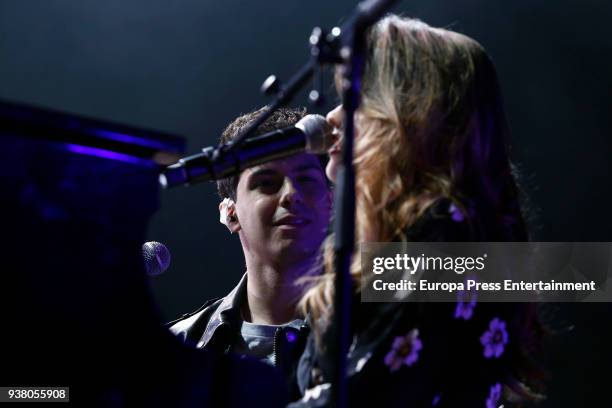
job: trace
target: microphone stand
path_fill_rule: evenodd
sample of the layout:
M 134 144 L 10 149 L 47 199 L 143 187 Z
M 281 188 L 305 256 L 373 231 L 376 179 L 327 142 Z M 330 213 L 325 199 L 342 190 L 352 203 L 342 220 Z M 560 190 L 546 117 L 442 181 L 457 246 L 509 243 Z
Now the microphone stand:
M 258 116 L 247 126 L 228 144 L 219 144 L 218 146 L 205 148 L 199 153 L 182 158 L 178 162 L 167 167 L 165 171 L 160 175 L 159 182 L 164 189 L 177 184 L 174 177 L 179 177 L 188 185 L 202 174 L 207 174 L 222 177 L 230 161 L 239 173 L 244 168 L 239 155 L 235 153 L 237 148 L 253 135 L 259 126 L 264 122 L 279 108 L 287 104 L 312 76 L 317 63 L 316 58 L 311 58 L 294 76 L 287 86 L 283 86 L 277 93 L 275 98 L 267 110 L 263 112 Z M 272 75 L 261 88 L 267 93 L 270 93 L 267 87 L 277 86 L 276 82 L 266 85 Z M 230 160 L 225 159 L 229 156 Z
M 335 280 L 334 314 L 332 323 L 333 345 L 332 355 L 334 359 L 332 370 L 331 406 L 339 408 L 348 406 L 348 387 L 346 374 L 347 356 L 349 350 L 351 313 L 351 305 L 353 286 L 350 272 L 352 252 L 355 248 L 355 233 L 354 229 L 355 217 L 355 172 L 353 164 L 353 151 L 355 130 L 354 117 L 360 102 L 361 82 L 365 59 L 365 31 L 386 13 L 396 0 L 372 0 L 360 3 L 352 17 L 341 27 L 342 43 L 339 56 L 343 59 L 342 100 L 344 119 L 344 127 L 342 161 L 337 170 L 334 203 L 334 258 Z
M 243 143 L 247 139 L 252 136 L 259 126 L 263 123 L 279 108 L 288 104 L 295 95 L 307 82 L 312 76 L 317 62 L 315 58 L 311 58 L 291 79 L 288 84 L 277 91 L 273 102 L 269 105 L 269 109 L 264 112 L 254 119 L 243 131 L 239 133 L 227 147 L 226 152 L 232 151 Z M 271 90 L 267 87 L 277 86 L 277 82 L 267 84 L 268 80 L 262 87 L 262 91 L 268 94 Z

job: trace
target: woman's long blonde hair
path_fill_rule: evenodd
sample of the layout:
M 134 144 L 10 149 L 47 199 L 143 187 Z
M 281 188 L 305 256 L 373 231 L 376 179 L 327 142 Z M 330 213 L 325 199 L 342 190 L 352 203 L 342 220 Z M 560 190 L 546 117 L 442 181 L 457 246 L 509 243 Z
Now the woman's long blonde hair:
M 476 208 L 486 209 L 497 229 L 488 240 L 523 240 L 524 228 L 517 202 L 516 185 L 512 175 L 506 147 L 508 129 L 494 68 L 483 48 L 475 41 L 463 35 L 443 29 L 433 28 L 420 21 L 391 15 L 384 18 L 371 28 L 367 36 L 367 51 L 362 87 L 362 99 L 357 119 L 358 136 L 355 141 L 354 160 L 356 171 L 356 243 L 406 240 L 404 233 L 438 198 L 449 198 L 469 218 Z M 302 299 L 300 307 L 316 321 L 332 312 L 333 294 L 332 236 L 324 244 L 325 272 L 316 279 Z M 356 290 L 360 290 L 361 274 L 359 257 L 354 256 L 351 271 Z

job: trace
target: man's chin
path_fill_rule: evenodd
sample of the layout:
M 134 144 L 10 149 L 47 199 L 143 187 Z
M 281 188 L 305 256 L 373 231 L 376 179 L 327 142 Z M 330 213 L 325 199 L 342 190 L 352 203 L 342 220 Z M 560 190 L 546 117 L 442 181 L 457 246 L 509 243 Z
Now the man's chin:
M 313 244 L 313 243 L 296 236 L 297 237 L 284 237 L 276 241 L 275 249 L 276 257 L 279 258 L 284 258 L 296 261 L 296 260 L 315 256 L 319 246 Z

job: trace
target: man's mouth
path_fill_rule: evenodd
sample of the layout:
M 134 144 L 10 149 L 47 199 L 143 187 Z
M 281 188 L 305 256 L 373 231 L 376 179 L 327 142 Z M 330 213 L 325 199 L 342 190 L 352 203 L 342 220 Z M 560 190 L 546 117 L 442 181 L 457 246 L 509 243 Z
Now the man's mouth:
M 297 216 L 285 216 L 281 218 L 274 222 L 274 225 L 279 226 L 290 226 L 297 227 L 304 226 L 310 223 L 311 222 L 307 219 L 303 217 Z

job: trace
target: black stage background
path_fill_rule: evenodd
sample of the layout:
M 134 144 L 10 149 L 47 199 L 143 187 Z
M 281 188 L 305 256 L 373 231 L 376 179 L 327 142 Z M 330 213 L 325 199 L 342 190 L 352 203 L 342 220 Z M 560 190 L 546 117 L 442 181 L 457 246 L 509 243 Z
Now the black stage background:
M 236 116 L 265 104 L 267 99 L 258 93 L 259 84 L 272 72 L 287 80 L 307 58 L 307 37 L 315 24 L 330 28 L 353 9 L 355 1 L 299 1 L 231 2 L 184 0 L 169 3 L 157 0 L 105 1 L 24 1 L 0 0 L 0 98 L 178 134 L 188 138 L 189 153 L 214 143 L 226 124 Z M 421 0 L 401 2 L 394 11 L 468 34 L 484 44 L 496 63 L 513 132 L 513 157 L 520 170 L 531 201 L 532 227 L 535 239 L 543 241 L 611 241 L 612 134 L 610 92 L 612 88 L 612 5 L 602 1 L 549 1 Z M 204 300 L 227 293 L 244 271 L 238 239 L 230 236 L 218 220 L 216 191 L 211 183 L 188 188 L 162 192 L 162 205 L 150 227 L 149 239 L 166 243 L 174 257 L 170 270 L 151 283 L 167 319 L 197 308 Z M 576 328 L 573 334 L 558 336 L 551 363 L 553 378 L 546 406 L 573 407 L 602 402 L 611 355 L 611 308 L 609 304 L 564 306 Z M 329 87 L 328 107 L 337 101 Z M 303 95 L 295 99 L 296 106 L 307 103 Z

